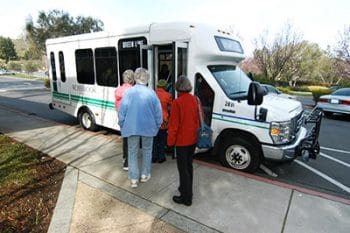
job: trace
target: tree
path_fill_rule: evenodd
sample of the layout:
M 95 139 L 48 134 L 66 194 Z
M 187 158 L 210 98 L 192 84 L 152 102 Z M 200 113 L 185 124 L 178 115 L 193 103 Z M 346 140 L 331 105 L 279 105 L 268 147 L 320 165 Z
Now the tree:
M 346 26 L 348 27 L 345 27 L 343 32 L 340 33 L 340 38 L 337 45 L 335 49 L 335 56 L 336 62 L 335 64 L 337 68 L 339 76 L 342 78 L 350 80 L 350 26 Z
M 6 61 L 6 64 L 9 60 L 17 58 L 17 56 L 14 44 L 10 38 L 5 38 L 0 36 L 0 59 L 2 59 Z
M 291 86 L 295 86 L 299 80 L 308 81 L 312 81 L 317 82 L 320 78 L 322 74 L 321 69 L 320 62 L 323 58 L 323 61 L 327 61 L 325 52 L 318 46 L 318 44 L 311 43 L 307 41 L 304 41 L 299 44 L 297 49 L 294 54 L 286 64 L 286 68 L 284 73 L 285 79 L 289 84 Z
M 58 10 L 52 10 L 47 13 L 43 11 L 39 11 L 38 19 L 36 25 L 34 25 L 32 18 L 27 19 L 26 26 L 26 37 L 28 41 L 31 45 L 31 52 L 33 53 L 28 56 L 34 56 L 38 53 L 44 54 L 45 49 L 45 41 L 50 38 L 54 38 L 59 37 L 79 34 L 93 32 L 102 31 L 104 25 L 102 21 L 91 17 L 87 17 L 79 16 L 75 18 L 70 16 L 67 12 L 62 11 Z
M 294 67 L 287 64 L 292 61 L 292 59 L 296 57 L 299 52 L 301 48 L 301 36 L 293 30 L 292 25 L 287 23 L 282 32 L 276 35 L 272 43 L 269 43 L 267 38 L 268 34 L 267 30 L 264 34 L 262 34 L 258 40 L 255 40 L 255 44 L 256 48 L 253 53 L 254 59 L 265 77 L 273 82 L 279 81 L 285 78 L 286 72 Z

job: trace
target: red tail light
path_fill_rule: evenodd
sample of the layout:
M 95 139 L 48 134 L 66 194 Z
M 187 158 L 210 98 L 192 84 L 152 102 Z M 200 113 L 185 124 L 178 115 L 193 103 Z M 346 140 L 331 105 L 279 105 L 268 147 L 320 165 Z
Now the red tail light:
M 340 104 L 349 105 L 350 105 L 350 100 L 340 100 Z
M 321 98 L 320 97 L 319 102 L 326 102 L 324 103 L 328 102 L 328 99 Z

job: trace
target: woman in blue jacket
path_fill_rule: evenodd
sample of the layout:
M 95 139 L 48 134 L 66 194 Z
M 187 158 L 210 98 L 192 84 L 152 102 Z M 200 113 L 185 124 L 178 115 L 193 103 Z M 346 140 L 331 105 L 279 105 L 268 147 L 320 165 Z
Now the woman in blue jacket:
M 128 177 L 133 188 L 137 187 L 139 179 L 138 156 L 140 137 L 142 141 L 142 155 L 141 182 L 147 182 L 151 176 L 151 168 L 152 152 L 153 138 L 157 133 L 162 123 L 162 111 L 160 102 L 155 92 L 151 89 L 147 87 L 147 85 L 149 78 L 149 74 L 147 70 L 143 68 L 137 68 L 134 73 L 134 77 L 136 84 L 125 92 L 119 108 L 118 116 L 122 137 L 128 137 L 128 160 L 129 164 Z

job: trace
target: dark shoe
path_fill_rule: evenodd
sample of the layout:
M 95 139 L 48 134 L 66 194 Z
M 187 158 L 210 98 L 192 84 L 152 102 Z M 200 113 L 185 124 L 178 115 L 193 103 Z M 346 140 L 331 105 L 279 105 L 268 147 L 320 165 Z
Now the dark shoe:
M 166 158 L 165 158 L 158 160 L 158 163 L 162 163 L 166 161 Z
M 183 204 L 187 206 L 191 206 L 192 205 L 192 201 L 188 200 L 185 201 L 183 197 L 181 196 L 173 196 L 173 201 L 178 204 Z
M 123 166 L 123 170 L 128 171 L 128 162 L 129 161 L 125 160 Z
M 180 196 L 173 196 L 173 201 L 178 204 L 183 204 L 184 202 L 182 197 Z

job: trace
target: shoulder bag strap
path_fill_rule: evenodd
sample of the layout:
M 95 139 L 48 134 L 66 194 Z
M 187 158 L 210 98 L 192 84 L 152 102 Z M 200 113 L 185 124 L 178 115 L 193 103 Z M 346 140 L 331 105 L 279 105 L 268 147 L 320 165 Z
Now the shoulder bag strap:
M 204 121 L 203 120 L 203 112 L 201 107 L 200 100 L 198 97 L 196 97 L 197 101 L 197 103 L 199 114 L 201 128 L 203 128 Z

